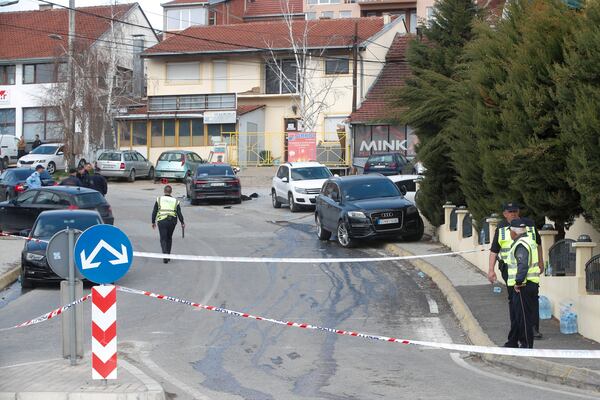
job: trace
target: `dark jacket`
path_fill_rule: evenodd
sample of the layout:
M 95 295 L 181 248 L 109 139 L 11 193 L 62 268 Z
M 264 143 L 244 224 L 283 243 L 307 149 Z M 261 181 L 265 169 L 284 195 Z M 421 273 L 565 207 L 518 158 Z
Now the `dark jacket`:
M 88 187 L 92 189 L 96 190 L 102 194 L 102 195 L 106 195 L 108 190 L 107 183 L 106 179 L 101 175 L 97 174 L 88 175 L 90 174 L 87 175 L 87 181 L 89 185 Z
M 32 144 L 32 149 L 34 149 L 38 147 L 42 144 L 41 140 L 37 139 L 39 140 L 34 140 Z
M 60 182 L 60 185 L 65 186 L 82 186 L 82 184 L 79 178 L 75 176 L 69 176 L 65 178 Z

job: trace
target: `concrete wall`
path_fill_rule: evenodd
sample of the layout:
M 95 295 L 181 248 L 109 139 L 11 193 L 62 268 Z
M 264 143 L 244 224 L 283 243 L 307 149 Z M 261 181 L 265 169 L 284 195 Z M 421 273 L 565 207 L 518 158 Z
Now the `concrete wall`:
M 548 297 L 552 304 L 553 316 L 559 320 L 561 303 L 572 303 L 578 316 L 578 325 L 579 333 L 593 340 L 600 341 L 600 295 L 588 294 L 585 289 L 585 272 L 584 267 L 591 255 L 600 253 L 600 246 L 595 245 L 600 239 L 600 233 L 595 230 L 581 218 L 578 218 L 575 223 L 568 231 L 566 237 L 576 240 L 580 234 L 587 234 L 592 237 L 593 243 L 589 244 L 579 242 L 575 244 L 577 255 L 577 261 L 576 276 L 540 276 L 540 294 Z M 457 231 L 450 231 L 449 216 L 454 206 L 445 206 L 445 224 L 437 228 L 437 234 L 440 242 L 449 247 L 452 251 L 473 250 L 484 250 L 461 255 L 461 256 L 487 274 L 489 261 L 489 244 L 479 245 L 477 239 L 477 231 L 473 227 L 473 237 L 462 238 L 462 223 L 464 216 L 468 214 L 468 210 L 457 210 Z M 548 261 L 548 250 L 554 242 L 552 231 L 541 231 L 543 245 L 544 260 Z M 491 239 L 493 239 L 493 231 L 490 232 Z

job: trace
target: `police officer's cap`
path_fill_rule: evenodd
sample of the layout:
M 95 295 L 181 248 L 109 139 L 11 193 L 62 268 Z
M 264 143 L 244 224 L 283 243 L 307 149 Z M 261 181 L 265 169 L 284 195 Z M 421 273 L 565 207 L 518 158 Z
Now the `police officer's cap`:
M 520 209 L 520 205 L 516 202 L 508 202 L 503 205 L 503 211 L 519 211 Z
M 520 218 L 515 218 L 517 219 L 513 219 L 510 223 L 510 226 L 514 228 L 523 228 L 527 227 L 527 225 L 524 220 Z

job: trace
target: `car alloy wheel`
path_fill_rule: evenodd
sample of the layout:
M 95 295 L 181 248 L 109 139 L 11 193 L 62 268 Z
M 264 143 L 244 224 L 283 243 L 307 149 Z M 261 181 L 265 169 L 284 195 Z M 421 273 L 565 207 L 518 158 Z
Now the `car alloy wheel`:
M 338 225 L 337 234 L 338 243 L 344 248 L 348 248 L 353 246 L 354 242 L 350 236 L 349 230 L 345 222 L 344 221 L 340 221 Z
M 292 193 L 289 193 L 288 196 L 288 201 L 289 207 L 291 212 L 296 212 L 299 210 L 299 206 L 294 202 L 294 199 Z
M 272 204 L 274 208 L 281 208 L 281 202 L 279 202 L 277 198 L 276 192 L 273 188 L 271 195 L 272 193 Z
M 155 176 L 155 172 L 154 168 L 150 168 L 148 176 L 148 179 L 153 180 L 154 180 Z
M 135 182 L 135 171 L 133 168 L 130 172 L 130 173 L 128 177 L 128 181 L 131 182 Z
M 322 223 L 318 214 L 315 217 L 315 222 L 317 231 L 317 235 L 319 239 L 324 241 L 328 240 L 331 236 L 331 232 L 328 231 L 324 229 Z
M 54 162 L 49 162 L 47 168 L 46 167 L 47 172 L 51 175 L 56 171 L 56 166 Z

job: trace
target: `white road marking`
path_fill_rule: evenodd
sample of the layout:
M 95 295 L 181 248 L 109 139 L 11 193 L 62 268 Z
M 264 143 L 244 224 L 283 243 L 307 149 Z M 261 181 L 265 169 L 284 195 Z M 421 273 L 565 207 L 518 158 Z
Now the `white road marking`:
M 523 382 L 517 379 L 505 377 L 501 375 L 495 374 L 481 370 L 468 363 L 461 357 L 459 353 L 453 353 L 455 352 L 449 354 L 451 358 L 456 364 L 465 369 L 487 377 L 493 379 L 505 382 L 511 385 L 515 384 L 531 388 L 538 390 L 542 390 L 569 396 L 590 399 L 598 399 L 598 397 L 581 393 L 574 393 L 573 391 L 578 389 L 571 388 L 567 391 L 546 387 L 547 383 L 543 382 L 539 386 L 531 383 Z
M 448 334 L 439 317 L 417 317 L 413 318 L 410 318 L 410 326 L 413 326 L 415 331 L 415 337 L 424 338 L 419 340 L 432 342 L 453 343 L 452 339 Z M 434 348 L 425 347 L 422 349 L 432 349 Z
M 429 305 L 430 313 L 435 314 L 439 314 L 439 310 L 437 302 L 429 295 L 427 294 L 425 294 L 427 301 Z
M 64 359 L 62 358 L 54 358 L 52 359 L 51 359 L 36 361 L 22 363 L 4 366 L 0 366 L 0 369 L 6 369 L 18 367 L 33 365 L 46 363 L 49 362 L 60 360 Z

